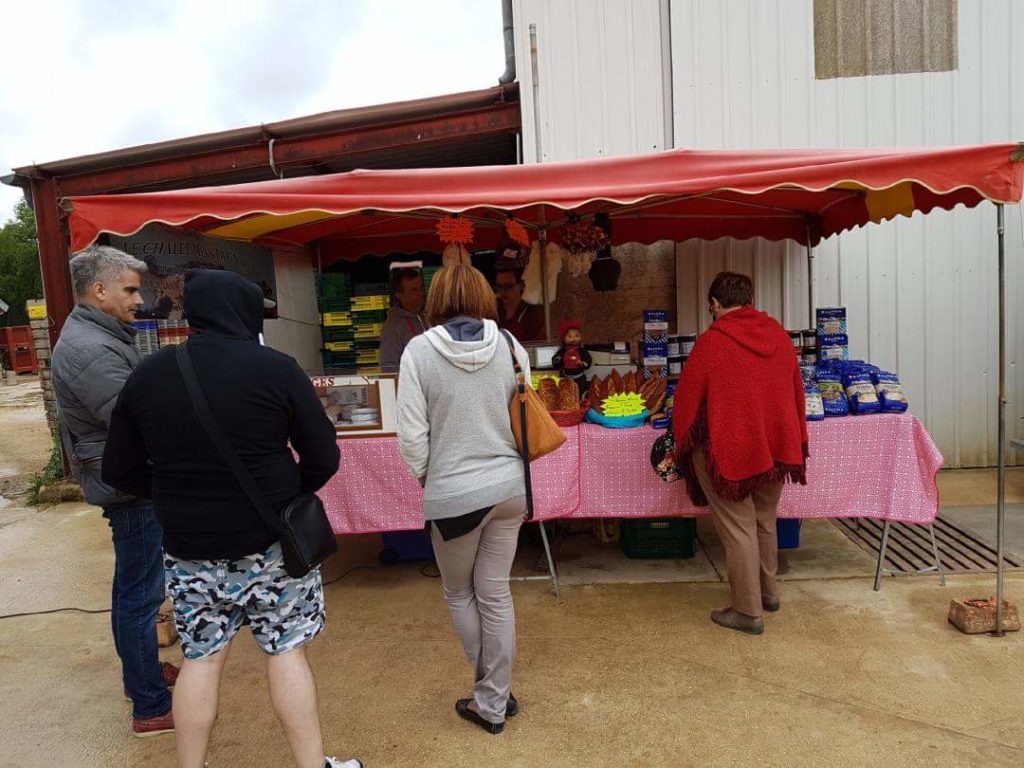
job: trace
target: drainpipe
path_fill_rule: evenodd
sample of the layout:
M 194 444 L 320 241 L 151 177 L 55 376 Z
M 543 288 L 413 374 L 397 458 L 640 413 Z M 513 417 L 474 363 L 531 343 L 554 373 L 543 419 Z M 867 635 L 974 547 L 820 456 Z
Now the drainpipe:
M 506 67 L 499 79 L 499 84 L 508 84 L 516 81 L 516 68 L 512 0 L 502 0 L 502 11 L 505 55 Z

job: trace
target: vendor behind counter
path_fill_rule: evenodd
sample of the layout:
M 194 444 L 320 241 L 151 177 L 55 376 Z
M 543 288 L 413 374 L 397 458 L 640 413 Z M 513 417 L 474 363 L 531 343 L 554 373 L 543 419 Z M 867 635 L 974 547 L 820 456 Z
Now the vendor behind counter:
M 391 291 L 396 303 L 390 311 L 381 331 L 380 360 L 381 368 L 384 373 L 397 373 L 402 355 L 409 341 L 429 327 L 422 313 L 425 306 L 426 295 L 422 271 L 417 268 L 405 267 L 392 270 L 390 277 Z
M 509 331 L 521 343 L 544 340 L 546 336 L 544 310 L 542 306 L 529 304 L 522 300 L 525 286 L 522 269 L 498 271 L 495 278 L 495 287 L 498 300 L 499 327 Z

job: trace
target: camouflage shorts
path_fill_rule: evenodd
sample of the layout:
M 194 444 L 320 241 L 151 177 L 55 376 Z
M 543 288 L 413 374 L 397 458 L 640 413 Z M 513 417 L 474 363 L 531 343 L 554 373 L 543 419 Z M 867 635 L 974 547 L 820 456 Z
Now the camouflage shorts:
M 216 653 L 225 647 L 245 623 L 250 625 L 253 637 L 264 652 L 273 656 L 295 649 L 319 634 L 324 625 L 325 615 L 320 570 L 316 569 L 300 579 L 291 578 L 284 570 L 280 545 L 276 542 L 266 552 L 236 560 L 182 560 L 165 553 L 165 573 L 168 591 L 173 601 L 175 621 L 185 659 L 200 659 Z

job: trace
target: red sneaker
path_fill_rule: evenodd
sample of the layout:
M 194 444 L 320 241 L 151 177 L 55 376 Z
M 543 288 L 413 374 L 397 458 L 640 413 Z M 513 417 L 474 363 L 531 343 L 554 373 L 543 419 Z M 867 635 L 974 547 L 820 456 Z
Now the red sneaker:
M 175 728 L 172 710 L 170 710 L 166 713 L 156 717 L 144 719 L 138 718 L 132 718 L 132 729 L 133 735 L 137 738 L 146 738 L 163 734 L 174 732 Z
M 169 689 L 173 689 L 180 672 L 180 668 L 168 662 L 160 662 L 161 674 L 163 680 Z M 124 696 L 126 701 L 132 702 L 127 689 L 124 689 Z

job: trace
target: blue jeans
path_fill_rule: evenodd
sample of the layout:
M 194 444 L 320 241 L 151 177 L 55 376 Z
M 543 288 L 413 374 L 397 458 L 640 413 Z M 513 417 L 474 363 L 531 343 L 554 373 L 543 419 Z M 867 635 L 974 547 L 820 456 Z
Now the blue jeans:
M 112 607 L 111 620 L 116 652 L 121 659 L 124 686 L 133 703 L 133 716 L 142 719 L 164 715 L 171 708 L 171 694 L 162 677 L 156 633 L 156 618 L 165 595 L 162 543 L 162 529 L 151 504 L 142 501 L 104 507 L 104 514 L 111 528 L 115 555 L 115 569 L 112 587 Z

